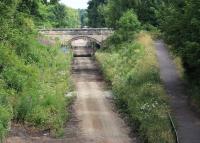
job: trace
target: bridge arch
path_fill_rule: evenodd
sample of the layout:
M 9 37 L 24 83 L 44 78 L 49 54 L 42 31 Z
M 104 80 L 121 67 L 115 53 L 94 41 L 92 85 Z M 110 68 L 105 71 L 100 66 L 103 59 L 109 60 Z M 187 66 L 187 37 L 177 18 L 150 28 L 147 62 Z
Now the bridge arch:
M 67 41 L 66 42 L 65 44 L 67 45 L 71 45 L 72 42 L 76 40 L 82 39 L 90 42 L 93 42 L 99 45 L 100 46 L 101 46 L 101 42 L 95 38 L 85 35 L 78 35 L 73 37 Z
M 97 43 L 95 44 L 99 46 L 97 47 L 102 47 L 102 46 L 107 38 L 112 35 L 114 31 L 112 29 L 108 28 L 76 28 L 68 29 L 70 28 L 65 28 L 63 29 L 39 29 L 39 33 L 42 35 L 47 36 L 45 37 L 50 37 L 52 40 L 59 39 L 60 43 L 64 46 L 64 45 L 67 46 L 71 45 L 72 41 L 80 39 L 85 39 L 90 42 L 93 43 Z

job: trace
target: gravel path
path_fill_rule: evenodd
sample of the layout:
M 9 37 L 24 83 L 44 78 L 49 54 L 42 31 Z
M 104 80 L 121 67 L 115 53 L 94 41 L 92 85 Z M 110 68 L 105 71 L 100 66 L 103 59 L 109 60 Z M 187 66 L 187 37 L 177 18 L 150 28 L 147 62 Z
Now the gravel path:
M 90 57 L 77 57 L 74 59 L 73 70 L 73 78 L 75 82 L 77 91 L 78 93 L 77 100 L 75 104 L 76 117 L 80 120 L 79 126 L 81 133 L 82 138 L 84 139 L 86 143 L 135 143 L 135 141 L 129 137 L 129 130 L 125 123 L 119 116 L 116 112 L 113 105 L 110 101 L 110 98 L 113 94 L 104 87 L 106 87 L 99 70 L 97 63 Z
M 188 105 L 187 102 L 187 98 L 185 94 L 185 91 L 184 86 L 178 75 L 176 67 L 173 63 L 172 59 L 170 58 L 169 53 L 165 46 L 163 42 L 164 41 L 159 41 L 159 40 L 155 42 L 157 53 L 158 60 L 160 65 L 160 70 L 161 78 L 163 81 L 168 94 L 170 96 L 170 100 L 171 108 L 177 123 L 178 135 L 180 142 L 181 143 L 200 143 L 200 119 L 190 110 Z

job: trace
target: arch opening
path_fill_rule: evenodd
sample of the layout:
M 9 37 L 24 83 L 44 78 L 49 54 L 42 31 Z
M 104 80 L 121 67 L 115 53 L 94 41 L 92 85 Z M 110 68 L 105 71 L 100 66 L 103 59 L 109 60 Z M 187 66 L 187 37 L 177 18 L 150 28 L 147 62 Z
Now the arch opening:
M 85 36 L 78 36 L 74 37 L 68 41 L 67 40 L 67 44 L 70 44 L 70 46 L 72 42 L 80 39 L 84 39 L 82 40 L 93 42 L 99 45 L 101 45 L 101 41 L 100 43 L 97 39 L 87 36 L 83 35 Z
M 101 47 L 101 43 L 97 40 L 93 38 L 86 36 L 76 36 L 78 37 L 74 37 L 68 41 L 66 45 L 70 46 L 72 50 L 75 57 L 90 57 L 94 55 L 97 49 L 99 49 Z

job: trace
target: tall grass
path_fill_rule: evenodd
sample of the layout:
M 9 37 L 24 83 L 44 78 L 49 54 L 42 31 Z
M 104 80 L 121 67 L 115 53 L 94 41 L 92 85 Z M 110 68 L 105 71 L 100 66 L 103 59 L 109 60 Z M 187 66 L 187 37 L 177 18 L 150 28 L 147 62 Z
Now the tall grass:
M 1 43 L 0 46 L 0 114 L 0 139 L 2 140 L 6 135 L 8 131 L 10 126 L 11 120 L 15 122 L 21 123 L 27 125 L 36 127 L 41 130 L 49 129 L 52 135 L 59 136 L 63 133 L 63 128 L 66 121 L 69 116 L 66 107 L 68 106 L 70 99 L 64 96 L 66 92 L 71 91 L 70 74 L 70 68 L 72 56 L 70 52 L 66 54 L 61 51 L 59 45 L 49 46 L 43 45 L 39 43 L 33 38 L 26 42 L 27 49 L 24 47 L 25 51 L 18 54 L 17 50 L 9 43 Z
M 107 80 L 111 81 L 112 85 L 112 89 L 116 98 L 116 102 L 119 107 L 130 116 L 130 121 L 135 124 L 134 125 L 139 134 L 144 141 L 150 143 L 173 143 L 174 141 L 173 134 L 171 130 L 171 126 L 167 115 L 168 109 L 168 100 L 166 95 L 161 84 L 160 79 L 157 61 L 153 42 L 151 38 L 148 34 L 144 33 L 140 33 L 137 37 L 137 39 L 130 43 L 124 43 L 115 47 L 111 46 L 107 49 L 112 48 L 112 50 L 107 50 L 99 52 L 95 55 L 100 64 Z

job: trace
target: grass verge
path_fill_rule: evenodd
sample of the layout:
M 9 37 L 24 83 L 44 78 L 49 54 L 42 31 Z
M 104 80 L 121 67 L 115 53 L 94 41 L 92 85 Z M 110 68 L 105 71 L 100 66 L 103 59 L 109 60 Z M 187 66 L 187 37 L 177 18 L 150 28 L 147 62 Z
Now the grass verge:
M 111 81 L 113 91 L 116 98 L 116 102 L 120 109 L 124 112 L 128 114 L 130 119 L 135 125 L 135 127 L 143 141 L 150 143 L 174 143 L 174 137 L 171 128 L 170 122 L 167 114 L 169 110 L 167 97 L 164 91 L 160 80 L 158 64 L 152 39 L 148 34 L 144 33 L 140 33 L 134 41 L 130 43 L 125 43 L 118 45 L 115 47 L 111 45 L 108 49 L 103 51 L 97 52 L 96 57 L 101 66 L 104 74 L 107 80 Z

